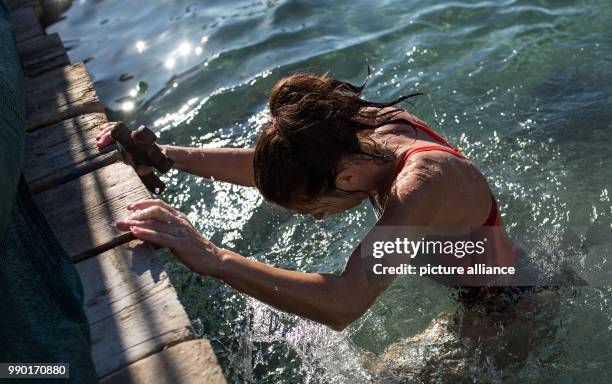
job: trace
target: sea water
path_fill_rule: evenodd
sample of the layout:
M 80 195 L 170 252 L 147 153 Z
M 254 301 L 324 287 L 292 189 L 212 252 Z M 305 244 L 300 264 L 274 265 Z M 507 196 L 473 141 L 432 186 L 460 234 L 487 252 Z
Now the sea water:
M 283 76 L 299 71 L 321 73 L 329 70 L 340 79 L 361 83 L 369 63 L 374 73 L 363 96 L 378 102 L 419 90 L 430 95 L 405 106 L 462 150 L 483 171 L 499 201 L 502 218 L 512 236 L 548 252 L 563 253 L 571 239 L 582 239 L 596 227 L 601 235 L 589 245 L 609 256 L 611 248 L 612 148 L 612 2 L 605 0 L 581 1 L 549 0 L 449 1 L 189 1 L 83 0 L 74 2 L 62 19 L 48 29 L 62 36 L 73 62 L 85 60 L 110 117 L 151 127 L 161 136 L 160 143 L 189 146 L 251 146 L 269 118 L 265 97 L 273 84 Z M 165 252 L 165 265 L 199 335 L 210 339 L 230 383 L 367 383 L 372 375 L 363 365 L 364 357 L 381 354 L 394 343 L 422 332 L 440 313 L 451 312 L 458 306 L 444 287 L 413 287 L 394 283 L 363 317 L 341 333 L 278 311 L 242 295 L 215 279 L 196 276 Z M 349 212 L 318 222 L 309 216 L 293 215 L 265 203 L 256 191 L 172 171 L 165 179 L 168 186 L 163 198 L 188 215 L 199 230 L 217 244 L 266 263 L 294 271 L 340 272 L 348 255 L 376 219 L 371 207 L 365 204 Z M 470 373 L 476 382 L 567 383 L 612 382 L 612 289 L 604 284 L 593 287 L 561 290 L 560 326 L 553 339 L 532 353 L 523 369 L 507 377 L 497 377 L 481 366 Z M 579 234 L 567 239 L 567 231 Z

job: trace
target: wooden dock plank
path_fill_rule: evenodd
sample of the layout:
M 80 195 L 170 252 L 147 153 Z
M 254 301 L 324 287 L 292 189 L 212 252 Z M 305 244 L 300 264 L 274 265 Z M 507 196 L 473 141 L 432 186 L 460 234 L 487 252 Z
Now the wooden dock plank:
M 15 29 L 15 38 L 18 43 L 43 35 L 44 32 L 34 7 L 21 7 L 11 12 Z
M 199 339 L 180 343 L 139 361 L 120 371 L 102 380 L 100 384 L 143 384 L 148 383 L 171 384 L 225 384 L 226 381 L 217 363 L 216 358 L 207 340 Z
M 102 113 L 104 109 L 97 96 L 93 85 L 84 63 L 78 63 L 56 69 L 34 78 L 27 78 L 25 82 L 27 119 L 26 126 L 27 130 L 32 130 L 56 123 L 78 115 L 97 112 Z
M 40 19 L 42 15 L 42 8 L 39 0 L 5 0 L 8 6 L 11 11 L 15 11 L 19 9 L 28 8 L 32 8 L 37 18 Z
M 92 341 L 92 355 L 98 375 L 108 383 L 226 383 L 208 340 L 194 340 L 193 329 L 159 260 L 155 255 L 151 245 L 134 240 L 133 236 L 116 231 L 113 223 L 127 216 L 127 204 L 150 196 L 133 169 L 121 163 L 116 163 L 112 148 L 99 153 L 94 144 L 99 125 L 107 121 L 84 63 L 71 65 L 60 38 L 56 34 L 47 36 L 41 25 L 42 9 L 38 0 L 5 0 L 12 11 L 19 51 L 25 75 L 27 126 L 25 176 L 36 195 L 36 200 L 60 242 L 73 260 L 84 284 L 85 309 L 90 325 Z
M 156 352 L 169 345 L 195 338 L 190 322 L 162 265 L 150 245 L 139 241 L 133 241 L 76 264 L 77 269 L 84 284 L 85 311 L 90 324 L 92 339 L 92 357 L 99 377 L 105 376 Z
M 133 239 L 131 234 L 118 231 L 113 224 L 118 220 L 126 219 L 128 212 L 126 207 L 129 203 L 146 198 L 150 198 L 150 194 L 140 180 L 133 168 L 122 163 L 118 162 L 86 174 L 74 180 L 35 195 L 35 199 L 51 226 L 56 236 L 73 261 L 78 261 L 95 255 Z
M 18 43 L 18 48 L 21 61 L 25 76 L 30 77 L 35 77 L 51 70 L 69 65 L 70 63 L 69 59 L 61 39 L 57 33 L 50 35 L 43 35 Z
M 24 168 L 23 172 L 32 192 L 36 194 L 40 192 L 79 177 L 94 170 L 110 164 L 116 161 L 112 145 L 101 151 L 95 146 L 96 140 L 95 138 L 99 131 L 99 126 L 107 122 L 106 115 L 101 113 L 95 113 L 78 116 L 26 134 L 26 147 Z

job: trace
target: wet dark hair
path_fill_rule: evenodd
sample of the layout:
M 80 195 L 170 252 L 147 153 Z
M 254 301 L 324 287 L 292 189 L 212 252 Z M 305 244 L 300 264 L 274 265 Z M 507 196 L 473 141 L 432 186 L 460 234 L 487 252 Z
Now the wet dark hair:
M 342 158 L 349 155 L 362 155 L 380 163 L 390 161 L 392 157 L 388 150 L 380 148 L 371 137 L 374 129 L 390 123 L 412 124 L 404 120 L 393 120 L 395 110 L 379 114 L 379 109 L 392 106 L 421 93 L 413 93 L 385 103 L 380 103 L 363 100 L 361 94 L 367 82 L 367 78 L 360 87 L 332 78 L 329 72 L 321 75 L 302 73 L 283 78 L 274 85 L 269 96 L 269 106 L 272 118 L 257 140 L 254 156 L 254 183 L 265 199 L 286 208 L 294 204 L 314 201 L 319 197 L 338 191 L 335 184 L 337 166 Z M 375 111 L 365 111 L 369 107 L 375 107 Z M 370 74 L 368 66 L 368 79 Z

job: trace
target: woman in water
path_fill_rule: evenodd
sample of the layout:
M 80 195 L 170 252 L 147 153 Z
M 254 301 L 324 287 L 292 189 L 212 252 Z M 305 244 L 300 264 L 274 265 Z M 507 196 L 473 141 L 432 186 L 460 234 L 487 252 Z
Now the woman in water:
M 497 228 L 490 234 L 487 262 L 512 267 L 516 260 L 514 244 L 503 233 L 495 199 L 485 178 L 470 160 L 415 116 L 394 106 L 415 94 L 386 103 L 369 102 L 360 98 L 363 88 L 333 79 L 330 75 L 295 74 L 279 81 L 270 92 L 269 105 L 272 118 L 259 137 L 254 149 L 161 147 L 165 154 L 174 160 L 177 169 L 196 175 L 250 187 L 256 187 L 267 200 L 294 212 L 311 215 L 319 219 L 351 209 L 370 199 L 379 217 L 374 230 L 387 227 L 422 228 L 461 227 L 466 228 Z M 185 265 L 198 274 L 216 277 L 242 292 L 279 309 L 326 325 L 340 331 L 364 314 L 393 280 L 393 276 L 372 279 L 372 259 L 362 256 L 361 245 L 357 246 L 339 275 L 290 271 L 262 263 L 213 244 L 196 230 L 185 215 L 159 200 L 147 200 L 129 204 L 129 219 L 116 223 L 119 229 L 132 232 L 135 237 L 170 249 Z M 507 326 L 498 324 L 499 309 L 483 313 L 474 306 L 514 292 L 512 288 L 495 287 L 483 288 L 471 287 L 458 296 L 466 305 L 466 315 L 471 320 L 461 326 L 461 332 L 475 341 L 482 341 L 484 336 Z M 115 123 L 103 125 L 97 144 L 101 148 L 111 143 L 110 131 Z M 520 304 L 524 294 L 512 302 Z

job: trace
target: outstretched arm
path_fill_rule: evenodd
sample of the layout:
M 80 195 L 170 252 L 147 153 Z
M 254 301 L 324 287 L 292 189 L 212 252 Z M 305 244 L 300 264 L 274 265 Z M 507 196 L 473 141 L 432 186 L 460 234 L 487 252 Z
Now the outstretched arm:
M 202 177 L 228 182 L 239 185 L 253 187 L 254 183 L 253 158 L 254 148 L 203 148 L 168 146 L 161 146 L 164 153 L 175 161 L 175 168 Z
M 361 264 L 360 246 L 352 254 L 344 271 L 338 275 L 289 271 L 246 258 L 228 250 L 221 250 L 221 261 L 215 275 L 234 288 L 281 310 L 307 318 L 329 326 L 338 331 L 342 330 L 368 310 L 379 294 L 383 292 L 387 285 L 374 284 L 368 281 L 365 267 Z
M 243 186 L 254 187 L 254 182 L 253 159 L 254 149 L 250 148 L 206 148 L 184 147 L 160 145 L 162 152 L 175 161 L 174 168 L 199 176 L 232 183 Z M 100 126 L 100 132 L 96 138 L 98 148 L 103 148 L 112 143 L 111 131 L 117 123 L 113 122 Z M 145 173 L 151 169 L 139 170 L 139 172 Z
M 388 276 L 378 280 L 371 280 L 371 258 L 362 258 L 360 245 L 351 255 L 342 273 L 338 275 L 289 271 L 246 258 L 231 251 L 217 247 L 199 233 L 189 221 L 185 215 L 175 210 L 160 200 L 145 200 L 127 206 L 132 212 L 128 220 L 116 223 L 119 229 L 132 232 L 137 238 L 168 248 L 188 267 L 199 274 L 213 276 L 221 279 L 236 289 L 274 307 L 327 325 L 337 330 L 343 329 L 363 314 L 393 280 Z M 414 200 L 415 204 L 392 206 L 377 224 L 391 227 L 402 225 L 426 225 L 432 214 L 431 205 L 420 198 Z M 433 194 L 425 191 L 421 195 L 428 201 Z M 411 213 L 410 220 L 406 221 L 408 209 Z
M 199 233 L 190 223 L 185 215 L 175 210 L 160 200 L 144 200 L 127 206 L 132 212 L 128 220 L 117 222 L 118 229 L 130 231 L 138 238 L 168 248 L 189 268 L 194 272 L 219 278 L 234 288 L 283 311 L 295 314 L 329 326 L 336 330 L 342 330 L 365 312 L 390 282 L 382 284 L 369 281 L 359 247 L 352 254 L 343 272 L 339 275 L 297 272 L 274 267 L 242 256 L 234 252 L 217 247 Z

